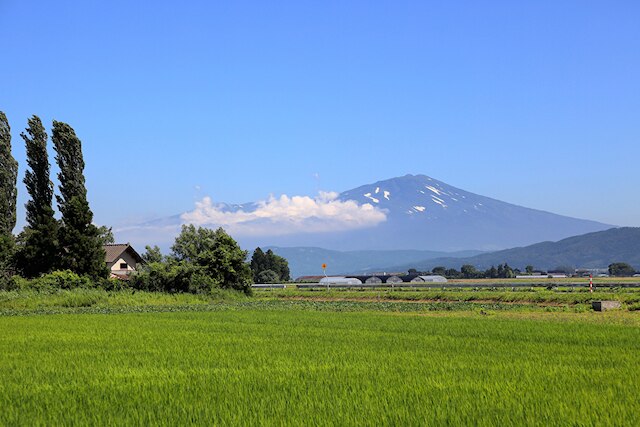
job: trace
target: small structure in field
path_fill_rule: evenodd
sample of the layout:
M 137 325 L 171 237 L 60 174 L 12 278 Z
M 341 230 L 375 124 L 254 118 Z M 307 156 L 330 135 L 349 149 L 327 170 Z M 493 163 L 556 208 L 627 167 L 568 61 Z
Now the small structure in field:
M 330 284 L 339 285 L 361 285 L 362 281 L 356 278 L 340 276 L 335 276 L 331 277 L 323 277 L 319 282 L 320 284 L 325 285 L 332 285 Z
M 608 300 L 606 301 L 593 301 L 592 304 L 592 308 L 596 311 L 604 311 L 613 309 L 617 309 L 621 308 L 621 303 L 618 301 Z
M 428 275 L 426 276 L 419 276 L 422 280 L 423 282 L 434 283 L 446 283 L 448 280 L 444 277 L 440 275 Z
M 127 280 L 130 274 L 138 268 L 144 261 L 131 245 L 127 243 L 128 244 L 108 244 L 103 246 L 105 253 L 105 262 L 110 273 L 110 277 Z

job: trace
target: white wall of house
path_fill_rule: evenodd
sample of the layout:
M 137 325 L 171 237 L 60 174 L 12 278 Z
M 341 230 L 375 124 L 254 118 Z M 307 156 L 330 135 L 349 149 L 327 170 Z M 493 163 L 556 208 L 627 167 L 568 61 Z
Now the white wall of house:
M 118 273 L 116 272 L 123 273 L 127 273 L 136 270 L 137 264 L 135 258 L 128 253 L 129 252 L 124 252 L 119 259 L 112 263 L 108 263 L 107 266 L 111 272 Z M 126 264 L 126 268 L 122 268 L 124 263 Z

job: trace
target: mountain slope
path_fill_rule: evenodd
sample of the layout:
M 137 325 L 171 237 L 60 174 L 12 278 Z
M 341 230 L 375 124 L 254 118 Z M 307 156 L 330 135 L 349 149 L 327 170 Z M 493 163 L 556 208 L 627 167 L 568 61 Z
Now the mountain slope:
M 410 268 L 416 268 L 420 270 L 430 270 L 437 266 L 444 266 L 448 268 L 459 268 L 464 264 L 471 264 L 480 269 L 485 269 L 506 262 L 511 266 L 522 269 L 529 264 L 541 269 L 552 269 L 558 266 L 568 266 L 590 268 L 603 268 L 614 262 L 626 262 L 636 268 L 640 268 L 640 228 L 623 227 L 571 237 L 555 242 L 544 242 L 524 247 L 510 249 L 464 258 L 448 258 L 426 259 L 420 262 L 408 262 L 400 264 L 387 264 L 375 267 L 373 269 L 385 268 L 396 271 L 404 271 Z

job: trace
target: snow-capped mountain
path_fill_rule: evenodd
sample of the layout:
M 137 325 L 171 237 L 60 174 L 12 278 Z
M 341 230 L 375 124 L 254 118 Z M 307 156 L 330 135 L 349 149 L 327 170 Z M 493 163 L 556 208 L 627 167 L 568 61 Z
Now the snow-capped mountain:
M 491 250 L 525 245 L 547 240 L 557 240 L 567 237 L 607 229 L 613 226 L 592 221 L 573 218 L 511 204 L 465 191 L 424 175 L 407 175 L 363 186 L 340 193 L 340 200 L 354 200 L 360 203 L 369 203 L 387 212 L 387 220 L 373 230 L 356 232 L 357 236 L 350 237 L 353 241 L 367 240 L 367 247 L 388 249 L 425 248 L 444 250 L 478 249 Z
M 613 226 L 592 221 L 573 218 L 511 204 L 465 191 L 424 175 L 407 175 L 362 186 L 338 194 L 325 192 L 315 199 L 306 196 L 294 197 L 282 196 L 265 201 L 235 205 L 214 202 L 207 198 L 197 204 L 194 211 L 141 224 L 138 228 L 129 226 L 116 236 L 130 242 L 158 243 L 168 248 L 181 223 L 189 222 L 210 227 L 224 226 L 246 249 L 261 246 L 295 247 L 300 246 L 312 246 L 342 251 L 355 250 L 393 250 L 408 249 L 441 251 L 478 250 L 488 251 L 528 245 L 543 241 L 555 241 L 568 237 L 608 229 Z M 163 243 L 153 237 L 154 230 L 161 230 L 167 238 Z

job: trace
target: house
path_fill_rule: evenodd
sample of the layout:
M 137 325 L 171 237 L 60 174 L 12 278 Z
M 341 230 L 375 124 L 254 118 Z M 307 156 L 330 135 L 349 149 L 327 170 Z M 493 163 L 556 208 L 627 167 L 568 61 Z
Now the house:
M 114 278 L 127 279 L 131 272 L 136 271 L 139 265 L 143 264 L 144 261 L 131 245 L 127 243 L 128 244 L 108 244 L 103 246 L 105 253 L 105 263 L 110 272 L 110 277 Z

